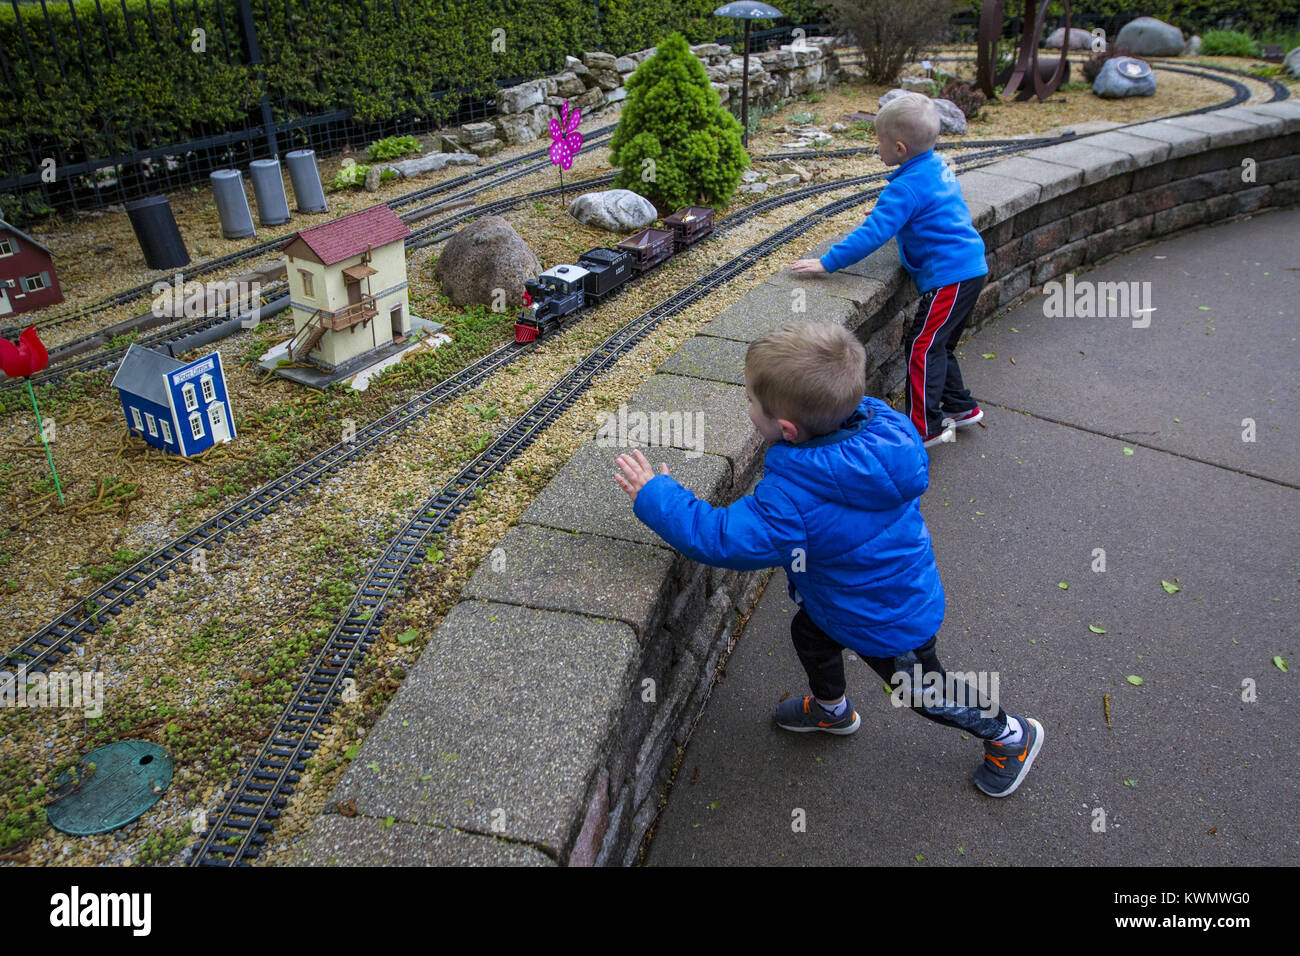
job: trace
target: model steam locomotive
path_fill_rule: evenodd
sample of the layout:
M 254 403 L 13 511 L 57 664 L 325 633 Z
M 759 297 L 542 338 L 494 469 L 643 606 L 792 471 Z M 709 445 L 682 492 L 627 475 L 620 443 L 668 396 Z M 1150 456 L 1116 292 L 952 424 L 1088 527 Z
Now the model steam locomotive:
M 515 341 L 522 343 L 546 337 L 563 328 L 567 319 L 584 306 L 600 302 L 623 285 L 634 275 L 643 274 L 711 233 L 714 225 L 714 211 L 711 207 L 690 206 L 664 219 L 665 229 L 646 228 L 611 248 L 595 247 L 581 254 L 576 264 L 563 264 L 545 270 L 535 279 L 525 280 L 524 309 L 518 316 L 515 326 Z

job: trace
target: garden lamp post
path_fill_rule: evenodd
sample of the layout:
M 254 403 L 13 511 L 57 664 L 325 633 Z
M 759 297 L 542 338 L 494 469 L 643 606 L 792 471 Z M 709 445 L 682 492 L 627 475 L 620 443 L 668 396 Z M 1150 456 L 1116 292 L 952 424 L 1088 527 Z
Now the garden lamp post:
M 721 17 L 744 20 L 744 38 L 742 80 L 742 144 L 747 147 L 748 117 L 748 99 L 747 94 L 748 76 L 749 40 L 752 19 L 776 19 L 784 17 L 781 12 L 770 5 L 754 0 L 736 0 L 715 10 L 714 14 Z

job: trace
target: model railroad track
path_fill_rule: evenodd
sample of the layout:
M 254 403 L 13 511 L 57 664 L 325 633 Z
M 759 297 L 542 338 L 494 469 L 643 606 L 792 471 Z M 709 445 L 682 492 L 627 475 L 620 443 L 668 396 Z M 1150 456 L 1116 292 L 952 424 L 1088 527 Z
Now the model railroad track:
M 807 231 L 879 194 L 883 186 L 834 201 L 761 241 L 614 332 L 442 488 L 430 496 L 374 560 L 325 644 L 312 660 L 288 705 L 194 850 L 191 864 L 214 866 L 245 865 L 257 858 L 318 743 L 313 739 L 331 715 L 346 678 L 353 677 L 365 652 L 376 640 L 390 602 L 402 595 L 409 571 L 425 557 L 434 537 L 448 531 L 468 501 L 563 414 L 597 377 L 610 369 L 663 321 L 685 310 Z M 1025 148 L 1021 142 L 966 157 L 962 165 L 969 168 L 993 162 L 1000 155 Z M 810 188 L 797 197 L 879 181 L 886 173 L 873 174 Z M 789 195 L 775 198 L 763 211 L 792 200 Z
M 465 186 L 471 187 L 455 198 L 465 198 L 532 174 L 545 167 L 548 149 L 539 149 L 510 160 L 505 161 L 419 189 L 387 201 L 387 205 L 396 212 L 398 208 Z M 35 323 L 38 329 L 50 328 L 87 317 L 143 298 L 152 292 L 155 282 L 147 282 L 111 295 L 74 311 L 51 316 Z M 182 274 L 182 281 L 187 282 L 207 274 L 225 269 L 261 255 L 272 252 L 287 239 L 287 235 L 260 242 L 248 247 L 198 264 Z M 584 142 L 583 151 L 601 145 L 611 136 L 615 126 L 611 124 L 592 131 Z M 0 337 L 14 337 L 25 328 L 25 324 L 0 328 Z M 425 210 L 408 212 L 408 217 Z
M 305 490 L 318 486 L 324 479 L 424 416 L 434 407 L 485 382 L 527 349 L 511 343 L 494 351 L 359 430 L 353 441 L 338 443 L 233 504 L 140 561 L 36 631 L 4 656 L 3 663 L 23 666 L 29 671 L 47 670 L 103 623 L 106 615 L 115 616 L 166 579 L 176 568 L 189 562 L 198 549 L 209 548 L 221 542 L 229 534 L 254 521 L 258 521 Z
M 415 229 L 404 242 L 408 252 L 431 245 L 468 220 L 509 211 L 523 203 L 576 191 L 603 188 L 612 182 L 616 174 L 609 173 L 559 186 L 548 187 L 513 197 L 508 197 L 473 207 Z M 33 377 L 33 385 L 53 384 L 76 372 L 91 372 L 116 366 L 129 348 L 124 346 L 111 349 L 100 348 L 80 358 L 59 363 Z M 141 346 L 164 348 L 230 320 L 226 315 L 199 317 L 137 340 Z M 757 162 L 775 161 L 788 158 L 847 157 L 875 151 L 875 147 L 851 147 L 843 149 L 804 153 L 798 152 L 771 154 L 753 158 Z M 276 315 L 289 305 L 284 281 L 269 284 L 263 292 L 262 318 Z M 1010 145 L 1031 146 L 1047 141 L 1039 139 L 943 142 L 939 147 L 947 149 L 975 149 Z M 21 388 L 20 382 L 0 382 L 0 393 Z M 419 218 L 425 209 L 409 211 L 403 218 Z M 509 178 L 531 174 L 531 169 L 518 172 Z M 87 338 L 94 337 L 100 333 L 91 333 Z M 63 346 L 81 341 L 77 339 Z

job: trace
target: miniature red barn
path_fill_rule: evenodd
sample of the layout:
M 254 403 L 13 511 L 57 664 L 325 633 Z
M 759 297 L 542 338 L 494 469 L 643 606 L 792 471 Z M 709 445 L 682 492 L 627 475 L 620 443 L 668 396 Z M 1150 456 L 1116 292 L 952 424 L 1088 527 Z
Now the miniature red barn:
M 308 359 L 330 370 L 366 353 L 400 340 L 411 332 L 404 241 L 411 232 L 387 205 L 381 204 L 299 232 L 281 247 L 287 257 L 287 274 L 295 333 L 289 345 L 289 357 L 296 362 Z
M 64 301 L 55 271 L 50 250 L 22 231 L 0 219 L 0 317 L 33 310 Z

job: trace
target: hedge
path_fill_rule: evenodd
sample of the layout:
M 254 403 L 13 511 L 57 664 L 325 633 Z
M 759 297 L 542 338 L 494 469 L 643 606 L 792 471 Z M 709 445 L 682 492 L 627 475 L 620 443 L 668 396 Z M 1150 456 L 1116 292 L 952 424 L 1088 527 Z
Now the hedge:
M 469 95 L 488 95 L 503 80 L 536 76 L 562 69 L 565 55 L 596 49 L 619 54 L 646 48 L 674 29 L 698 43 L 734 34 L 738 23 L 713 16 L 717 0 L 443 0 L 265 0 L 251 4 L 264 66 L 260 71 L 248 62 L 236 0 L 47 0 L 49 22 L 38 4 L 23 4 L 20 23 L 10 6 L 0 7 L 0 50 L 5 51 L 12 95 L 0 102 L 0 146 L 11 174 L 36 168 L 28 143 L 43 157 L 60 148 L 67 159 L 98 158 L 236 128 L 256 113 L 264 89 L 277 121 L 343 109 L 363 123 L 409 117 L 445 118 L 455 112 L 460 98 L 439 94 L 469 86 Z M 796 23 L 815 15 L 814 3 L 798 0 L 781 7 Z M 206 30 L 206 52 L 193 52 L 191 31 L 197 26 Z M 493 51 L 494 28 L 503 30 L 504 51 Z M 29 44 L 36 63 L 33 71 L 26 55 Z

